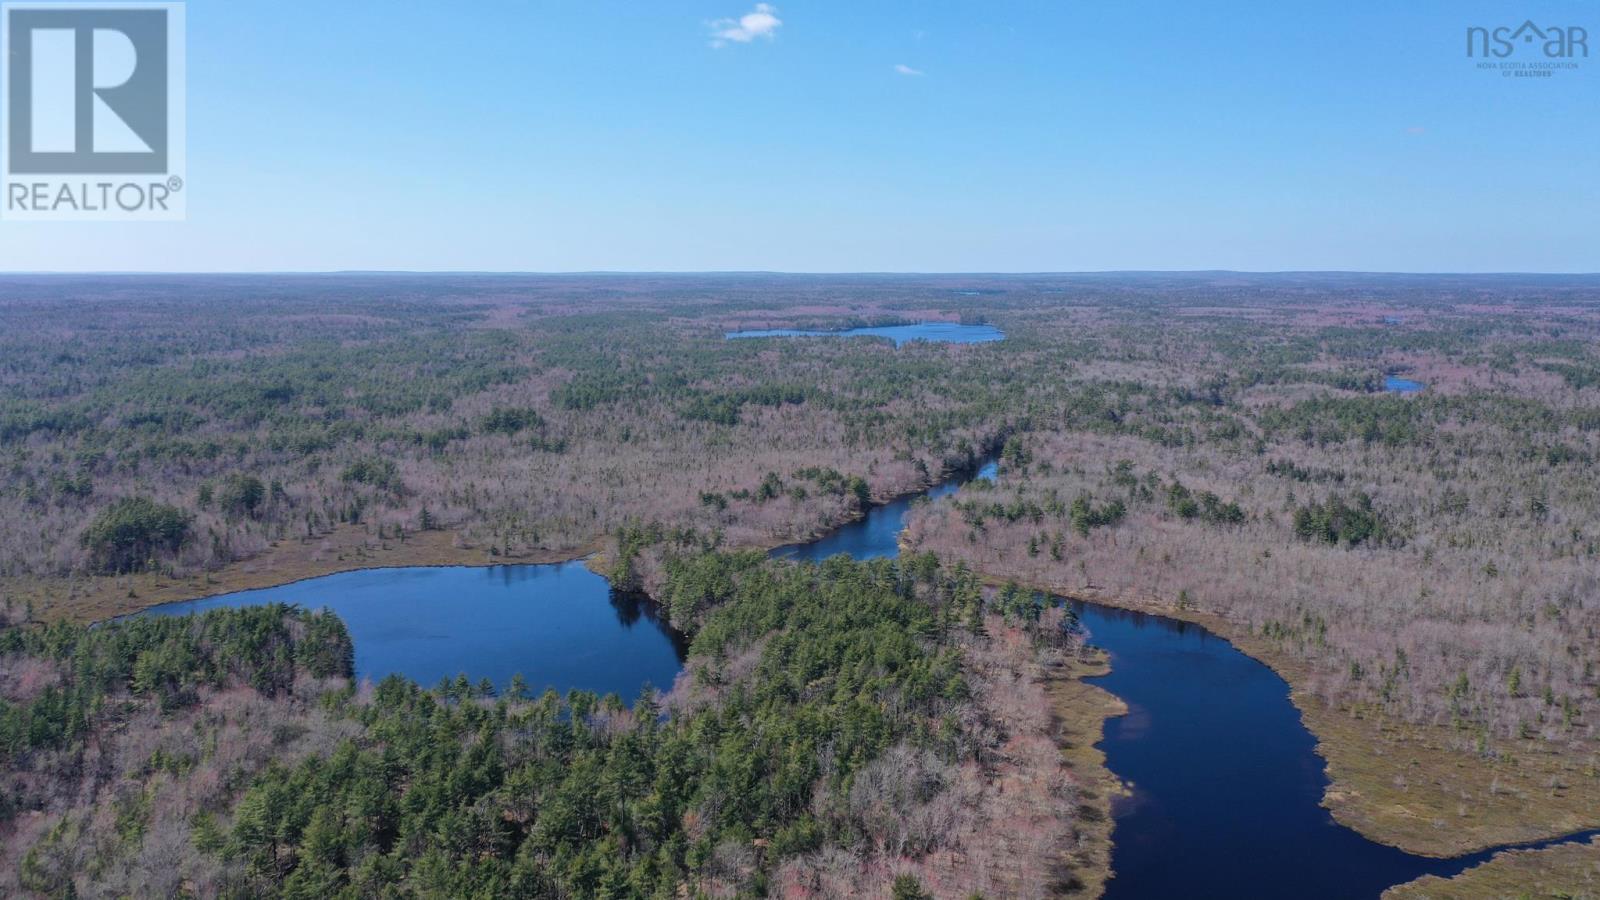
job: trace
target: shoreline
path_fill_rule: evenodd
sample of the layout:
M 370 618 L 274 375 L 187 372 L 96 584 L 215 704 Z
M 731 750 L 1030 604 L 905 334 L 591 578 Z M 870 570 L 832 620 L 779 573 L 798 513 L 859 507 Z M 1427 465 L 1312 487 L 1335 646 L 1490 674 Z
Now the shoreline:
M 410 534 L 404 542 L 388 537 L 375 547 L 367 545 L 368 534 L 347 529 L 322 535 L 311 541 L 279 541 L 266 553 L 215 570 L 174 577 L 150 572 L 111 576 L 34 577 L 0 580 L 0 588 L 12 602 L 34 602 L 35 610 L 30 622 L 68 621 L 77 624 L 105 621 L 131 615 L 169 603 L 197 601 L 240 592 L 270 589 L 349 572 L 389 568 L 491 568 L 501 566 L 548 565 L 579 561 L 601 550 L 599 538 L 574 548 L 489 558 L 484 548 L 455 545 L 456 532 L 443 530 Z M 318 556 L 331 541 L 334 557 L 325 559 Z
M 176 577 L 148 571 L 118 575 L 20 576 L 0 580 L 0 594 L 13 602 L 35 605 L 29 623 L 64 621 L 80 624 L 119 618 L 170 603 L 203 600 L 234 593 L 274 588 L 348 572 L 387 568 L 428 568 L 548 565 L 592 559 L 602 567 L 612 537 L 603 532 L 574 547 L 492 557 L 482 547 L 457 544 L 459 532 L 449 529 L 409 533 L 405 538 L 377 538 L 363 528 L 345 527 L 311 538 L 288 538 L 273 542 L 265 552 L 219 568 Z M 757 550 L 768 553 L 780 548 L 813 543 L 865 518 L 872 510 L 926 494 L 938 486 L 978 472 L 995 454 L 989 450 L 963 465 L 948 464 L 925 484 L 875 500 L 835 523 L 798 538 L 754 542 L 730 550 Z M 591 571 L 608 578 L 607 570 L 591 565 Z
M 1056 745 L 1068 770 L 1081 779 L 1081 802 L 1076 812 L 1080 846 L 1067 857 L 1080 884 L 1068 888 L 1075 894 L 1098 897 L 1104 894 L 1106 883 L 1116 876 L 1111 864 L 1114 847 L 1115 816 L 1112 811 L 1116 798 L 1132 795 L 1128 785 L 1107 766 L 1105 752 L 1101 747 L 1106 723 L 1130 712 L 1125 700 L 1087 680 L 1111 672 L 1109 653 L 1087 646 L 1088 658 L 1075 657 L 1058 667 L 1046 667 L 1045 693 L 1051 704 Z
M 1566 820 L 1568 824 L 1552 826 L 1528 825 L 1526 820 L 1488 823 L 1475 829 L 1476 838 L 1467 839 L 1468 830 L 1457 826 L 1422 833 L 1401 826 L 1429 820 L 1408 807 L 1388 804 L 1382 799 L 1368 799 L 1380 773 L 1372 772 L 1371 745 L 1357 742 L 1371 735 L 1352 734 L 1366 718 L 1357 711 L 1327 708 L 1296 684 L 1306 677 L 1306 663 L 1283 656 L 1257 636 L 1221 615 L 1195 610 L 1181 610 L 1152 598 L 1129 598 L 1090 589 L 1069 589 L 1018 582 L 1019 587 L 1101 606 L 1162 617 L 1202 627 L 1243 654 L 1273 671 L 1284 683 L 1303 726 L 1315 741 L 1314 751 L 1323 761 L 1327 782 L 1321 803 L 1335 821 L 1369 840 L 1415 855 L 1437 859 L 1452 859 L 1487 852 L 1499 853 L 1579 843 L 1600 826 L 1600 804 L 1592 816 Z M 1545 773 L 1529 776 L 1524 768 L 1483 765 L 1477 772 L 1495 778 L 1521 773 L 1525 780 L 1538 781 Z M 1443 748 L 1422 746 L 1413 749 L 1424 756 L 1444 757 L 1436 762 L 1452 767 L 1460 753 Z M 1010 581 L 975 568 L 982 581 L 998 587 Z M 1424 729 L 1437 727 L 1394 725 L 1403 729 Z M 1415 743 L 1406 737 L 1401 743 Z
M 1463 898 L 1471 897 L 1494 898 L 1515 896 L 1592 897 L 1595 882 L 1600 880 L 1600 835 L 1586 842 L 1581 839 L 1542 849 L 1511 848 L 1450 878 L 1429 875 L 1388 889 L 1382 896 L 1383 900 L 1427 900 L 1438 897 Z

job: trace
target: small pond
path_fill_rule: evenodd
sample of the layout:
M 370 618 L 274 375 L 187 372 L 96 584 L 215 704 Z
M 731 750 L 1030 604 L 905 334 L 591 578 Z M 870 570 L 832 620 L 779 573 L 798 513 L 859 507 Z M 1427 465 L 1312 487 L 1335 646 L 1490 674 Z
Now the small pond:
M 1414 393 L 1423 390 L 1425 385 L 1421 382 L 1390 374 L 1385 376 L 1384 387 L 1386 391 L 1398 393 Z
M 775 337 L 838 336 L 846 337 L 867 336 L 888 338 L 898 347 L 909 341 L 921 340 L 938 343 L 983 343 L 1004 340 L 1005 334 L 991 325 L 975 325 L 941 322 L 928 322 L 903 325 L 865 327 L 835 331 L 780 329 L 735 331 L 726 333 L 725 339 L 737 339 Z

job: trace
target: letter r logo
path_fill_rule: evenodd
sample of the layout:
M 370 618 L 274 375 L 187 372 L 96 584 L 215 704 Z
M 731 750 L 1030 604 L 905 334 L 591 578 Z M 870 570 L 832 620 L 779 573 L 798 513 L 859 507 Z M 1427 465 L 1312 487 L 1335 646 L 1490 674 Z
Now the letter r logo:
M 152 174 L 168 172 L 169 127 L 168 90 L 168 11 L 160 8 L 6 8 L 7 108 L 10 172 L 20 174 Z

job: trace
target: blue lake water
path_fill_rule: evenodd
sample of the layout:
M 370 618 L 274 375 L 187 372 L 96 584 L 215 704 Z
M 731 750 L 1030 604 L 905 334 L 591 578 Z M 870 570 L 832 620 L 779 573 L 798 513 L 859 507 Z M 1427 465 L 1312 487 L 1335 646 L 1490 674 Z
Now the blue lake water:
M 1414 380 L 1403 378 L 1393 375 L 1386 375 L 1384 383 L 1384 389 L 1391 392 L 1404 393 L 1413 393 L 1421 391 L 1426 386 L 1422 383 Z
M 181 615 L 221 607 L 234 607 L 279 602 L 332 610 L 344 620 L 354 642 L 356 675 L 376 680 L 396 672 L 431 688 L 440 678 L 465 673 L 474 681 L 486 676 L 502 690 L 514 674 L 522 674 L 533 691 L 583 689 L 603 694 L 614 692 L 631 704 L 647 683 L 665 692 L 680 669 L 685 649 L 681 637 L 660 621 L 654 604 L 639 597 L 614 592 L 607 581 L 576 562 L 556 564 L 489 567 L 423 567 L 358 570 L 272 587 L 153 607 L 145 615 Z
M 1005 336 L 999 329 L 989 325 L 974 325 L 938 322 L 903 325 L 866 327 L 836 331 L 780 329 L 736 331 L 724 334 L 726 339 L 811 336 L 840 336 L 844 337 L 871 336 L 889 338 L 898 347 L 909 341 L 922 340 L 939 343 L 983 343 L 1003 340 Z

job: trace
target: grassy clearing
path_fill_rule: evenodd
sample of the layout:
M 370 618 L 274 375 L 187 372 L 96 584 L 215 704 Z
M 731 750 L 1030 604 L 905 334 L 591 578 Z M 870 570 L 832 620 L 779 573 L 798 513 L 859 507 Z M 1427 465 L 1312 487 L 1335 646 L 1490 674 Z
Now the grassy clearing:
M 1106 674 L 1110 667 L 1104 652 L 1087 658 L 1073 659 L 1050 673 L 1044 688 L 1051 702 L 1057 726 L 1057 739 L 1066 765 L 1081 785 L 1076 815 L 1079 846 L 1066 860 L 1068 896 L 1095 897 L 1103 893 L 1106 880 L 1111 877 L 1112 822 L 1111 807 L 1114 798 L 1126 791 L 1121 782 L 1105 765 L 1105 755 L 1098 747 L 1107 718 L 1126 714 L 1127 706 L 1112 694 L 1082 679 Z
M 1492 761 L 1451 748 L 1451 730 L 1400 722 L 1360 710 L 1340 710 L 1295 698 L 1327 761 L 1331 782 L 1323 802 L 1338 821 L 1374 839 L 1425 855 L 1454 856 L 1496 845 L 1534 841 L 1592 828 L 1600 823 L 1600 774 L 1594 761 L 1565 756 L 1536 741 L 1521 741 Z
M 1474 900 L 1492 898 L 1560 898 L 1564 900 L 1593 900 L 1600 897 L 1600 837 L 1589 843 L 1568 845 L 1536 851 L 1511 851 L 1497 855 L 1487 863 L 1473 868 L 1452 879 L 1429 876 L 1385 892 L 1384 900 Z

